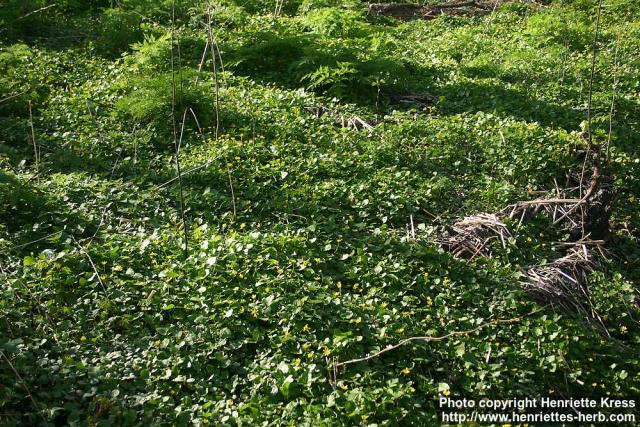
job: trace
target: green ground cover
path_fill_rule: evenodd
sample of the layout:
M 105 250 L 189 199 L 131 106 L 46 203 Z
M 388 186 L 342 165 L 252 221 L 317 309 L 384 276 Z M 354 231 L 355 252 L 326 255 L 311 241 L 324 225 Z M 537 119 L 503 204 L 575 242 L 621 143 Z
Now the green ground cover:
M 439 227 L 470 214 L 495 211 L 563 185 L 567 173 L 580 171 L 597 7 L 594 0 L 507 3 L 485 17 L 451 17 L 403 22 L 383 17 L 368 17 L 365 2 L 328 0 L 285 1 L 277 17 L 273 2 L 223 0 L 204 3 L 166 0 L 78 1 L 8 0 L 0 6 L 0 425 L 431 425 L 438 422 L 437 397 L 640 396 L 640 347 L 638 283 L 640 270 L 640 6 L 633 0 L 606 0 L 602 16 L 593 86 L 594 138 L 603 143 L 609 138 L 610 110 L 615 86 L 610 171 L 619 193 L 612 215 L 608 260 L 588 278 L 592 300 L 612 337 L 606 337 L 582 318 L 549 307 L 515 322 L 490 326 L 472 334 L 429 343 L 414 342 L 369 361 L 344 367 L 333 377 L 332 364 L 368 354 L 411 336 L 441 335 L 523 315 L 539 308 L 522 290 L 520 269 L 558 257 L 554 243 L 565 238 L 542 217 L 525 225 L 497 255 L 467 262 L 451 257 L 434 243 Z M 336 117 L 357 117 L 376 125 L 370 130 L 336 125 Z M 430 105 L 397 103 L 397 95 L 428 94 L 434 98 Z M 176 179 L 175 142 L 181 135 L 182 186 Z M 216 43 L 216 74 L 210 53 L 202 56 L 211 39 Z

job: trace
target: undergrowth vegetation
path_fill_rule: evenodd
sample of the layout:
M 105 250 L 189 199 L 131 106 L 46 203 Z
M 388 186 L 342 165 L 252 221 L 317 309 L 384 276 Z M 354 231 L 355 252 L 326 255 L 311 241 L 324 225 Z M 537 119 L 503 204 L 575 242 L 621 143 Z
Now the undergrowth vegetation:
M 521 289 L 521 269 L 556 259 L 563 236 L 543 216 L 524 225 L 494 257 L 461 262 L 435 244 L 438 229 L 469 214 L 494 211 L 566 186 L 566 175 L 581 173 L 597 1 L 507 2 L 485 17 L 448 16 L 403 22 L 390 18 L 368 16 L 365 2 L 327 0 L 174 2 L 167 0 L 74 1 L 10 0 L 0 7 L 0 425 L 432 425 L 438 423 L 437 396 L 477 397 L 640 396 L 640 346 L 638 282 L 640 278 L 640 8 L 635 0 L 608 0 L 602 16 L 592 91 L 593 137 L 603 144 L 610 139 L 610 170 L 618 196 L 612 215 L 607 262 L 589 277 L 589 291 L 611 337 L 571 313 L 537 306 Z M 522 315 L 520 321 L 485 327 L 479 332 L 430 343 L 415 342 L 371 360 L 332 370 L 333 363 L 367 355 L 410 336 L 439 336 Z

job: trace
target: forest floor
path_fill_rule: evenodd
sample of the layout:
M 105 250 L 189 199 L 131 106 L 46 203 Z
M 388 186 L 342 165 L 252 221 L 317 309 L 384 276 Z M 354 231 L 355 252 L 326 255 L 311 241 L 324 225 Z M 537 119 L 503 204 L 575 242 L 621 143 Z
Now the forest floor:
M 486 12 L 405 20 L 370 13 L 365 2 L 349 0 L 171 2 L 158 0 L 76 1 L 8 0 L 0 14 L 0 425 L 433 425 L 441 422 L 438 396 L 479 398 L 604 397 L 640 399 L 640 6 L 635 0 L 607 0 L 600 10 L 597 0 L 504 2 Z M 597 147 L 612 199 L 601 205 L 603 235 L 585 235 L 582 196 L 590 171 L 591 141 Z M 523 209 L 518 203 L 538 200 L 538 209 Z

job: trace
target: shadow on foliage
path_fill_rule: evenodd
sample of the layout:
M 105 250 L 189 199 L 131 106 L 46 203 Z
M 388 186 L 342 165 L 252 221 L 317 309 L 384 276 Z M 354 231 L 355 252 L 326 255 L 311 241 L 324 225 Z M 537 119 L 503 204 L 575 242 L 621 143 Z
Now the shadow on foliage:
M 326 41 L 314 34 L 290 35 L 285 36 L 270 32 L 258 32 L 236 50 L 227 53 L 227 60 L 236 74 L 252 78 L 262 83 L 272 83 L 288 88 L 296 88 L 304 86 L 320 94 L 366 105 L 373 103 L 388 95 L 408 92 L 414 84 L 412 76 L 419 75 L 425 77 L 436 75 L 437 70 L 420 67 L 382 54 L 363 57 L 362 49 L 341 44 L 326 45 Z
M 83 203 L 86 198 L 84 194 L 74 194 L 73 190 L 62 196 L 56 197 L 51 192 L 47 192 L 33 181 L 27 181 L 12 174 L 0 171 L 0 203 L 4 208 L 0 215 L 0 222 L 9 234 L 13 236 L 12 241 L 15 245 L 11 252 L 23 255 L 55 246 L 52 240 L 40 239 L 50 234 L 60 232 L 73 233 L 79 238 L 91 236 L 98 226 L 96 221 L 72 208 L 73 203 Z
M 445 97 L 445 101 L 441 104 L 441 111 L 446 114 L 473 113 L 481 111 L 501 116 L 511 117 L 515 119 L 530 122 L 537 122 L 546 127 L 561 128 L 568 130 L 576 130 L 584 119 L 584 113 L 556 104 L 540 100 L 526 93 L 505 87 L 497 83 L 480 83 L 473 81 L 468 81 L 452 85 L 445 85 L 437 95 Z

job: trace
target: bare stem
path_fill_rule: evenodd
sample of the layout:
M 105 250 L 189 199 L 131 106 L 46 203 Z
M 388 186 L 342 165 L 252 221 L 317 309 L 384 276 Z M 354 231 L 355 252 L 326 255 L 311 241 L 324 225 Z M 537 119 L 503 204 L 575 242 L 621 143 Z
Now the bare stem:
M 615 107 L 616 92 L 617 88 L 618 80 L 618 54 L 619 50 L 620 32 L 617 37 L 616 42 L 614 57 L 613 84 L 612 82 L 612 97 L 610 109 L 609 120 L 609 125 L 608 136 L 606 146 L 606 162 L 608 166 L 610 159 L 610 149 L 612 133 L 613 125 L 613 118 Z
M 184 239 L 184 255 L 185 261 L 188 257 L 188 228 L 185 214 L 184 197 L 184 190 L 182 178 L 180 159 L 180 147 L 181 141 L 178 140 L 177 126 L 175 114 L 176 104 L 176 86 L 175 69 L 174 46 L 175 18 L 175 0 L 173 0 L 172 5 L 171 47 L 171 62 L 172 84 L 172 121 L 174 142 L 175 160 L 178 179 L 179 182 L 180 214 L 183 225 Z M 179 62 L 180 74 L 181 96 L 182 94 L 182 78 L 181 65 Z M 183 119 L 182 127 L 184 127 L 184 121 Z
M 592 151 L 594 147 L 593 148 L 592 129 L 592 109 L 593 87 L 594 78 L 595 74 L 597 53 L 597 46 L 599 34 L 601 17 L 602 7 L 603 0 L 599 0 L 598 12 L 597 13 L 596 26 L 592 49 L 592 54 L 591 71 L 589 84 L 588 105 L 587 113 L 588 127 L 588 134 L 589 150 Z
M 25 390 L 29 399 L 39 415 L 46 424 L 46 419 L 42 414 L 39 406 L 32 394 L 26 383 L 14 366 L 11 361 L 7 356 L 4 351 L 0 351 L 0 353 L 9 366 L 12 371 Z
M 207 23 L 208 41 L 210 46 L 210 50 L 212 59 L 212 63 L 215 86 L 215 114 L 216 118 L 215 139 L 218 140 L 219 130 L 219 118 L 220 114 L 219 103 L 219 82 L 217 68 L 216 51 L 216 45 L 214 41 L 212 26 L 212 16 L 211 9 L 208 9 L 207 13 L 207 17 L 208 21 Z
M 373 359 L 391 351 L 395 350 L 407 344 L 418 341 L 430 342 L 437 341 L 442 341 L 455 336 L 465 336 L 479 331 L 487 327 L 499 324 L 509 324 L 516 323 L 525 318 L 531 316 L 544 310 L 544 307 L 532 311 L 524 315 L 518 317 L 507 319 L 499 319 L 484 323 L 472 329 L 460 331 L 451 332 L 442 336 L 417 336 L 404 339 L 394 345 L 390 345 L 384 349 L 366 356 L 337 363 L 334 365 L 337 367 L 345 366 Z
M 73 240 L 76 244 L 78 248 L 85 256 L 89 262 L 95 274 L 97 279 L 103 290 L 106 296 L 107 295 L 108 295 L 107 289 L 96 267 L 96 266 L 91 257 L 85 249 L 75 238 L 76 237 L 71 236 Z
M 39 163 L 39 153 L 38 146 L 35 135 L 35 131 L 33 122 L 32 105 L 31 101 L 30 100 L 28 104 L 29 108 L 29 118 L 30 116 L 29 122 L 30 126 L 31 136 L 34 152 L 34 157 L 36 172 L 38 171 Z

